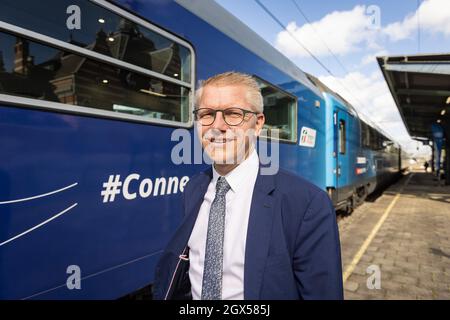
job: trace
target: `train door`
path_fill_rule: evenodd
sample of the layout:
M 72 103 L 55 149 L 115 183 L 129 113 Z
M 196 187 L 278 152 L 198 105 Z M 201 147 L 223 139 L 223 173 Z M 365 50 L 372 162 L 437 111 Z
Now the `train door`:
M 349 188 L 349 163 L 348 140 L 348 124 L 349 116 L 347 112 L 339 108 L 335 108 L 334 118 L 335 138 L 336 172 L 335 170 L 336 178 L 336 182 L 337 198 L 339 202 L 340 202 L 348 198 Z

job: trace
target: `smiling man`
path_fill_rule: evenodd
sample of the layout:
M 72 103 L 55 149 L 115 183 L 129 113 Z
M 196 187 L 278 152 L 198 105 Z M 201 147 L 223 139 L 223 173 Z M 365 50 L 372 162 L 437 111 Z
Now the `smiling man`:
M 264 124 L 263 99 L 257 83 L 250 75 L 234 72 L 227 72 L 213 77 L 203 82 L 196 95 L 195 119 L 204 150 L 214 163 L 210 169 L 193 177 L 185 188 L 183 203 L 185 218 L 164 252 L 157 266 L 154 287 L 154 299 L 194 299 L 198 300 L 243 299 L 342 299 L 342 280 L 339 238 L 334 209 L 326 193 L 300 177 L 282 170 L 273 175 L 261 174 L 259 158 L 254 144 Z
M 215 170 L 221 175 L 225 175 L 236 167 L 254 152 L 256 157 L 255 144 L 256 138 L 260 133 L 264 123 L 263 102 L 260 90 L 255 80 L 250 77 L 235 73 L 225 73 L 209 79 L 203 83 L 201 88 L 197 90 L 196 100 L 200 102 L 199 107 L 194 111 L 197 122 L 197 129 L 202 140 L 202 145 L 205 151 L 213 161 Z

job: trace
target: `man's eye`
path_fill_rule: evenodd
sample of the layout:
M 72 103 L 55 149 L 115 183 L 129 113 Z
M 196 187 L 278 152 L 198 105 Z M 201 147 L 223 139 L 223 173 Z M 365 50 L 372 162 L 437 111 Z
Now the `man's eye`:
M 242 116 L 242 113 L 239 111 L 228 111 L 227 110 L 226 115 L 231 117 L 235 117 L 237 118 Z
M 203 113 L 199 113 L 199 117 L 202 118 L 204 118 L 213 117 L 213 113 L 211 112 L 201 112 Z

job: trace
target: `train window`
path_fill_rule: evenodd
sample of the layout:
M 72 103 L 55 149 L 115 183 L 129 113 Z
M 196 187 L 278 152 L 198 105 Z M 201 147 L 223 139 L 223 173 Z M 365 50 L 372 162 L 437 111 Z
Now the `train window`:
M 393 142 L 383 135 L 383 139 L 382 144 L 384 151 L 388 153 L 393 153 L 395 147 Z
M 90 1 L 82 0 L 46 0 L 45 5 L 37 1 L 2 0 L 0 8 L 0 20 L 25 29 L 54 38 L 67 44 L 82 48 L 99 54 L 137 66 L 185 83 L 190 84 L 191 80 L 191 51 L 186 43 L 159 29 L 145 22 L 147 27 L 137 23 L 126 17 L 130 13 L 117 9 L 122 15 L 102 7 L 111 5 L 99 0 Z
M 378 137 L 377 144 L 378 150 L 382 150 L 383 148 L 383 138 L 384 136 L 378 132 L 376 133 L 378 133 Z
M 340 154 L 345 154 L 346 152 L 346 130 L 345 121 L 343 120 L 339 120 L 339 150 Z
M 264 110 L 265 120 L 264 129 L 267 129 L 267 137 L 273 137 L 270 130 L 277 129 L 279 133 L 279 139 L 282 140 L 295 142 L 297 135 L 297 120 L 296 116 L 297 112 L 297 101 L 295 97 L 280 89 L 256 77 L 256 79 L 261 89 L 264 103 Z
M 141 74 L 109 64 L 100 62 L 74 53 L 54 48 L 28 40 L 22 37 L 0 32 L 0 50 L 3 54 L 0 58 L 0 93 L 55 102 L 88 107 L 147 118 L 183 122 L 187 122 L 189 118 L 189 89 L 179 85 Z
M 370 148 L 373 150 L 378 150 L 379 148 L 379 135 L 377 131 L 371 127 L 369 127 L 370 129 Z
M 363 122 L 361 122 L 362 133 L 362 145 L 365 147 L 370 147 L 370 132 L 369 128 L 367 124 Z
M 193 124 L 190 111 L 192 107 L 191 93 L 194 89 L 194 53 L 192 47 L 185 41 L 103 0 L 48 0 L 45 7 L 35 1 L 3 0 L 0 5 L 0 58 L 0 92 L 5 94 L 73 105 L 78 108 L 56 105 L 45 102 L 34 104 L 24 99 L 20 100 L 23 104 L 117 118 L 189 127 Z M 11 98 L 4 97 L 9 101 L 19 101 Z

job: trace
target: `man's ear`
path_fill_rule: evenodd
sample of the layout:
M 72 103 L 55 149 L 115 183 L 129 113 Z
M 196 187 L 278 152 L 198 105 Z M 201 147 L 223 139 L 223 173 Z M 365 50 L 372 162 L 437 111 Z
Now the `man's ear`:
M 255 135 L 258 136 L 260 135 L 262 129 L 265 122 L 265 117 L 263 113 L 261 113 L 256 115 Z

